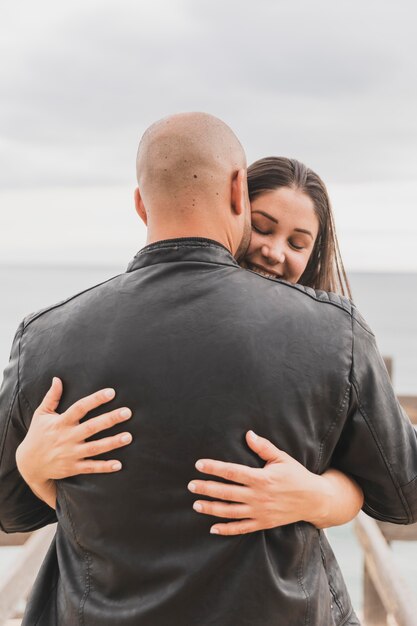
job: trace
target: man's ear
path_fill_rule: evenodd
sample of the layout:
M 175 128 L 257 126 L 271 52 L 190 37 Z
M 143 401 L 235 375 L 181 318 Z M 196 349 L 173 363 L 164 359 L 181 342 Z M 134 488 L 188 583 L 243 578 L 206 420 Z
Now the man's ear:
M 147 215 L 146 211 L 140 192 L 139 188 L 136 188 L 134 192 L 134 199 L 136 211 L 146 226 L 147 224 Z
M 242 168 L 235 173 L 232 180 L 231 199 L 231 204 L 232 208 L 237 215 L 243 214 L 246 210 L 247 188 L 247 176 L 246 169 Z

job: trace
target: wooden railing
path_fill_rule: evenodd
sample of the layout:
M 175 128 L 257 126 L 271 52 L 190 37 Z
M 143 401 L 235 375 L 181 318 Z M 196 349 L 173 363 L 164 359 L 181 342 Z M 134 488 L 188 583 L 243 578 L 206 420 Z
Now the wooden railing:
M 404 396 L 399 395 L 398 398 L 400 403 L 409 417 L 413 424 L 417 425 L 417 396 Z
M 417 524 L 404 527 L 387 523 L 377 522 L 361 512 L 355 520 L 355 530 L 364 554 L 363 605 L 363 618 L 366 626 L 389 626 L 394 624 L 398 626 L 417 626 L 417 604 L 413 595 L 405 580 L 402 579 L 389 544 L 393 540 L 406 540 L 417 541 Z
M 16 616 L 16 607 L 21 600 L 26 598 L 32 586 L 44 557 L 54 535 L 56 525 L 54 524 L 32 533 L 19 534 L 10 534 L 0 533 L 0 551 L 2 546 L 20 546 L 12 566 L 0 576 L 0 625 L 7 624 L 9 619 Z

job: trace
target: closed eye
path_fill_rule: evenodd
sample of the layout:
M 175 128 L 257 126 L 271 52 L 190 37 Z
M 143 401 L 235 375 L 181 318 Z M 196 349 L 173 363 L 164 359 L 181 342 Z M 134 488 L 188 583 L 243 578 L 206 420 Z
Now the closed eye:
M 305 248 L 305 246 L 299 246 L 291 242 L 289 242 L 290 246 L 296 250 L 301 250 Z
M 265 232 L 256 227 L 257 226 L 252 225 L 252 229 L 256 232 L 263 235 L 268 235 L 272 233 L 270 232 Z

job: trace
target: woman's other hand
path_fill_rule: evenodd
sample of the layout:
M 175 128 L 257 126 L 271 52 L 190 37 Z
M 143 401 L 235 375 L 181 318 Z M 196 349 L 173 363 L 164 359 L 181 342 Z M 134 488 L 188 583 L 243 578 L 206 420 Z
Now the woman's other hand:
M 113 399 L 115 395 L 114 389 L 104 389 L 77 401 L 62 414 L 56 413 L 63 390 L 62 380 L 54 378 L 51 386 L 40 405 L 34 413 L 28 432 L 16 452 L 16 461 L 19 472 L 35 494 L 54 508 L 56 499 L 55 479 L 60 479 L 80 474 L 117 472 L 122 468 L 119 460 L 93 460 L 89 458 L 127 445 L 133 440 L 131 434 L 126 432 L 97 440 L 86 442 L 87 439 L 96 434 L 130 418 L 132 412 L 127 408 L 117 409 L 90 419 L 80 424 L 80 420 L 90 411 Z
M 331 469 L 319 476 L 309 471 L 300 463 L 266 439 L 258 436 L 250 430 L 246 436 L 248 446 L 266 462 L 264 468 L 256 468 L 209 459 L 202 459 L 196 462 L 196 468 L 203 473 L 219 477 L 231 482 L 230 484 L 208 480 L 192 480 L 188 487 L 193 493 L 215 498 L 215 501 L 197 500 L 193 506 L 197 512 L 217 517 L 237 520 L 225 523 L 218 523 L 211 527 L 211 533 L 224 535 L 238 535 L 271 528 L 300 521 L 307 521 L 319 528 L 323 528 L 348 522 L 358 513 L 363 503 L 363 493 L 359 486 L 350 478 L 337 470 Z

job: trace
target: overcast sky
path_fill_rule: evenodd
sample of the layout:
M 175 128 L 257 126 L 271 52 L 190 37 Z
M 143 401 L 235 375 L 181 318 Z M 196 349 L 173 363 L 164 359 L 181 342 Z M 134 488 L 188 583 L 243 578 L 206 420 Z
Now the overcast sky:
M 393 231 L 405 233 L 412 247 L 417 236 L 417 67 L 416 6 L 414 0 L 261 0 L 250 2 L 231 0 L 73 0 L 64 3 L 46 0 L 2 0 L 0 7 L 0 261 L 22 254 L 29 244 L 41 260 L 46 241 L 56 240 L 61 205 L 64 223 L 70 214 L 76 239 L 71 242 L 82 250 L 94 243 L 94 227 L 102 205 L 107 209 L 103 227 L 109 238 L 120 221 L 120 236 L 133 245 L 131 200 L 130 191 L 134 185 L 134 161 L 139 137 L 150 123 L 170 113 L 187 110 L 204 110 L 219 116 L 232 126 L 246 147 L 249 161 L 271 154 L 297 157 L 317 171 L 331 188 L 341 239 L 368 237 L 374 226 L 381 234 L 378 245 Z M 417 255 L 396 238 L 394 244 L 395 268 L 417 269 Z M 353 248 L 346 243 L 348 257 L 357 259 L 368 248 Z M 17 223 L 28 227 L 19 231 L 19 243 L 13 242 Z M 145 232 L 138 227 L 137 241 L 141 244 Z M 90 234 L 81 233 L 81 223 Z M 119 204 L 111 209 L 109 201 Z

